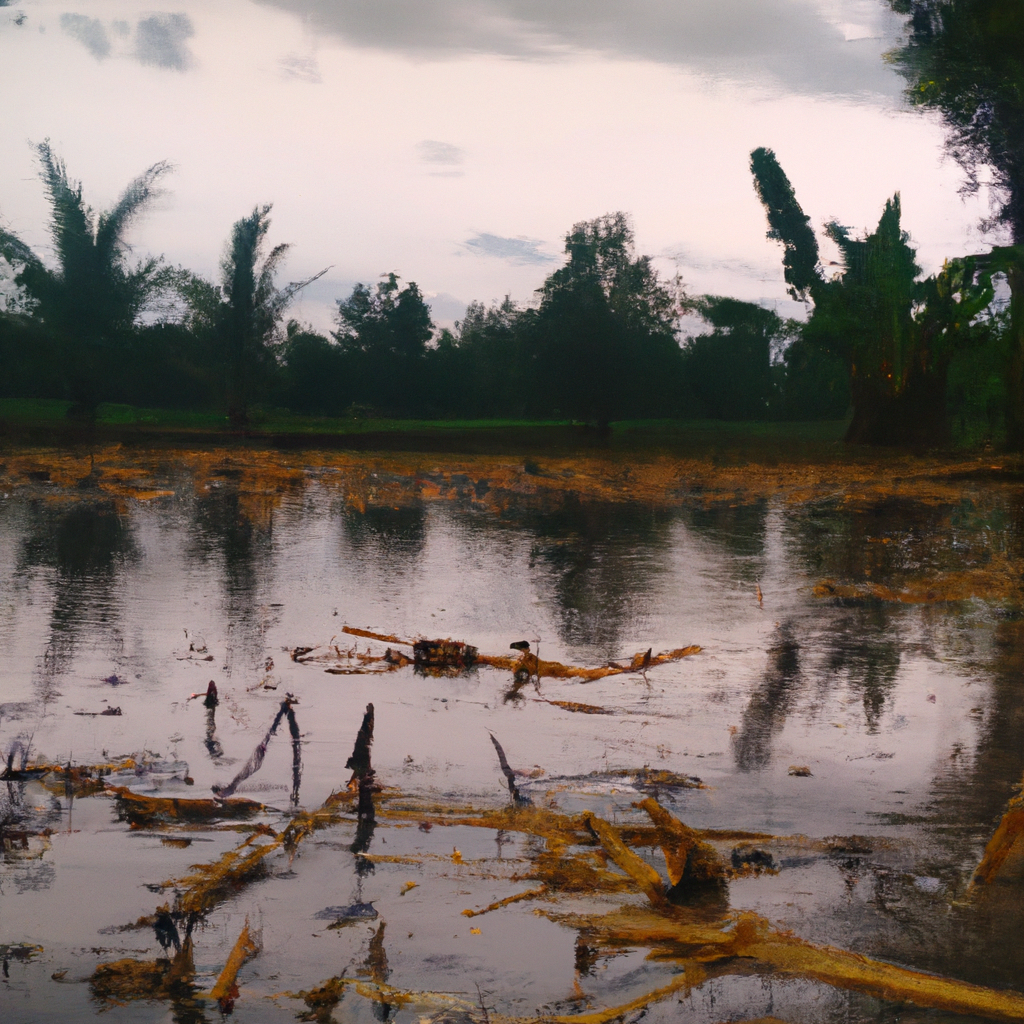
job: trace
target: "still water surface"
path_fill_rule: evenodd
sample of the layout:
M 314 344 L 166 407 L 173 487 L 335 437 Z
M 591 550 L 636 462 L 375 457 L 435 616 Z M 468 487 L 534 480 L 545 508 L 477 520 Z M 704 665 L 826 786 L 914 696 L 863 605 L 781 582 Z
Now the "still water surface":
M 1021 882 L 1001 879 L 994 895 L 965 904 L 966 885 L 1024 769 L 1019 581 L 1022 488 L 1006 480 L 956 479 L 945 470 L 908 489 L 883 462 L 850 483 L 781 488 L 753 466 L 733 472 L 743 487 L 710 489 L 684 466 L 666 486 L 628 488 L 647 474 L 643 457 L 592 458 L 578 478 L 565 460 L 483 457 L 110 451 L 8 451 L 0 494 L 0 746 L 7 755 L 29 747 L 29 763 L 104 764 L 132 756 L 141 767 L 116 780 L 140 793 L 205 798 L 237 774 L 290 692 L 301 737 L 299 778 L 284 726 L 238 793 L 268 805 L 263 820 L 278 828 L 297 807 L 313 810 L 350 778 L 345 766 L 366 703 L 375 704 L 374 766 L 380 783 L 417 801 L 500 808 L 509 798 L 489 734 L 497 735 L 533 804 L 571 813 L 587 808 L 620 823 L 641 820 L 634 772 L 647 767 L 702 781 L 703 789 L 665 785 L 655 795 L 689 826 L 811 837 L 859 837 L 858 855 L 828 856 L 795 842 L 775 846 L 775 872 L 733 879 L 728 905 L 755 911 L 804 938 L 985 985 L 1024 989 Z M 338 976 L 380 976 L 399 990 L 457 993 L 496 1014 L 576 1013 L 624 1003 L 669 981 L 673 972 L 638 948 L 591 951 L 578 930 L 537 915 L 528 901 L 471 920 L 460 913 L 523 890 L 537 838 L 493 829 L 379 822 L 362 844 L 375 863 L 352 853 L 356 823 L 350 814 L 214 909 L 194 934 L 197 988 L 210 989 L 246 919 L 262 930 L 262 950 L 239 973 L 238 1021 L 332 1019 L 295 996 Z M 123 930 L 174 896 L 156 887 L 236 845 L 236 830 L 129 828 L 107 795 L 70 800 L 39 782 L 12 782 L 0 792 L 0 816 L 31 840 L 7 843 L 0 867 L 0 946 L 39 945 L 27 960 L 6 949 L 0 999 L 4 1020 L 217 1020 L 217 1004 L 162 999 L 111 1005 L 88 982 L 97 963 L 164 956 L 152 927 Z M 404 637 L 454 637 L 496 655 L 527 639 L 544 659 L 585 666 L 698 643 L 703 651 L 680 661 L 586 683 L 552 678 L 516 687 L 510 672 L 483 667 L 446 679 L 403 668 L 382 675 L 326 674 L 323 663 L 293 661 L 290 650 L 329 643 L 382 653 L 383 645 L 341 634 L 346 625 Z M 713 979 L 649 1008 L 655 1018 L 914 1019 L 927 1013 L 820 984 L 753 971 Z M 414 1019 L 434 1011 L 372 1002 L 351 991 L 333 1008 L 334 1020 Z M 823 581 L 861 588 L 879 584 L 921 600 L 838 599 L 813 588 Z M 376 917 L 335 929 L 315 915 L 325 908 L 372 903 Z M 214 679 L 222 701 L 214 713 L 188 697 Z M 967 579 L 971 597 L 945 602 L 943 588 Z M 550 702 L 581 702 L 608 713 L 582 714 Z M 598 905 L 580 893 L 571 911 L 585 914 Z

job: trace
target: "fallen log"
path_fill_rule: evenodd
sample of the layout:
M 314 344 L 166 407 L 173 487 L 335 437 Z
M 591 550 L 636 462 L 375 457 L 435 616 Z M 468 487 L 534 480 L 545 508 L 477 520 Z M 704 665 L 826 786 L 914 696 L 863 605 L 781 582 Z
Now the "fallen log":
M 162 822 L 183 822 L 200 823 L 223 819 L 236 820 L 247 820 L 264 811 L 266 806 L 258 802 L 242 798 L 232 798 L 227 800 L 159 797 L 136 794 L 127 787 L 108 787 L 107 791 L 115 795 L 119 818 L 128 822 L 134 829 Z
M 1024 845 L 1024 779 L 1022 779 L 1017 793 L 1010 799 L 1005 812 L 987 845 L 984 854 L 971 879 L 968 891 L 970 895 L 976 894 L 979 887 L 989 885 L 1003 874 L 1009 857 L 1014 848 Z

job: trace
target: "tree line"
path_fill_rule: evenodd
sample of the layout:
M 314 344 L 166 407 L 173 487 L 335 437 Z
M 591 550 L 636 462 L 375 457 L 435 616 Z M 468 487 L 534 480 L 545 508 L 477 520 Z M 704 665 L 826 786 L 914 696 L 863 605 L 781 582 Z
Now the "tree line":
M 275 279 L 288 245 L 269 247 L 270 205 L 258 207 L 234 224 L 215 282 L 154 258 L 132 262 L 127 230 L 156 194 L 169 165 L 158 163 L 134 180 L 110 210 L 94 212 L 47 142 L 36 147 L 49 206 L 55 266 L 49 266 L 15 235 L 0 228 L 0 258 L 17 287 L 0 314 L 0 394 L 9 397 L 67 397 L 71 415 L 90 419 L 104 400 L 148 406 L 220 409 L 237 429 L 248 425 L 256 407 L 277 407 L 311 415 L 569 419 L 607 426 L 612 420 L 667 417 L 741 420 L 840 419 L 849 415 L 848 440 L 865 443 L 942 443 L 971 429 L 1024 448 L 1024 61 L 1024 11 L 1017 0 L 888 0 L 908 21 L 908 39 L 891 58 L 908 82 L 909 100 L 941 111 L 950 151 L 966 170 L 966 189 L 978 188 L 983 167 L 996 203 L 993 221 L 1007 225 L 1012 244 L 949 258 L 937 274 L 923 277 L 902 218 L 899 192 L 884 201 L 878 225 L 860 235 L 835 221 L 823 228 L 841 256 L 836 267 L 823 265 L 816 234 L 773 150 L 756 148 L 749 159 L 753 183 L 768 220 L 768 236 L 782 245 L 783 272 L 791 296 L 806 303 L 806 320 L 784 320 L 770 309 L 722 296 L 687 296 L 678 280 L 661 280 L 649 257 L 637 253 L 629 218 L 619 212 L 576 224 L 565 236 L 564 264 L 547 277 L 532 303 L 472 303 L 453 329 L 437 329 L 421 289 L 391 273 L 337 301 L 334 329 L 325 335 L 286 317 L 290 300 L 316 277 L 280 287 Z M 701 325 L 682 338 L 682 321 Z
M 11 232 L 0 230 L 0 251 L 19 290 L 0 318 L 4 395 L 70 399 L 71 415 L 89 419 L 101 402 L 221 409 L 235 427 L 246 427 L 255 407 L 270 405 L 312 415 L 370 415 L 439 417 L 573 419 L 605 426 L 615 419 L 681 416 L 763 418 L 803 414 L 795 405 L 785 410 L 786 367 L 772 364 L 772 349 L 792 329 L 772 312 L 728 298 L 687 298 L 678 281 L 661 281 L 649 257 L 637 254 L 629 220 L 620 212 L 577 224 L 565 237 L 565 263 L 547 278 L 532 305 L 472 303 L 453 329 L 437 329 L 419 287 L 391 273 L 337 301 L 335 328 L 328 336 L 285 317 L 290 300 L 316 277 L 282 287 L 275 280 L 288 245 L 269 246 L 271 206 L 260 206 L 234 224 L 215 282 L 153 257 L 133 262 L 127 236 L 131 224 L 155 197 L 169 165 L 157 163 L 133 181 L 110 210 L 94 211 L 47 142 L 36 147 L 51 217 L 53 268 Z M 681 346 L 678 319 L 687 311 L 700 314 L 709 331 Z M 832 408 L 818 407 L 815 414 L 844 415 L 847 400 L 842 388 Z

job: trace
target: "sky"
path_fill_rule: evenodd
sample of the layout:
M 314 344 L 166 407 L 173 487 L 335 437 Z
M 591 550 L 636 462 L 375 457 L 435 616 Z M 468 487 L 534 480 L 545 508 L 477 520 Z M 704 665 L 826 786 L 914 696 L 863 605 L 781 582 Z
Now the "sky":
M 901 192 L 904 220 L 925 271 L 935 271 L 946 257 L 983 249 L 986 196 L 960 198 L 961 171 L 943 152 L 943 131 L 935 118 L 906 108 L 901 80 L 883 58 L 899 41 L 904 25 L 881 0 L 256 0 L 186 1 L 161 9 L 128 0 L 0 0 L 0 223 L 48 257 L 47 210 L 32 144 L 48 138 L 97 210 L 112 204 L 128 182 L 157 160 L 173 164 L 162 195 L 129 236 L 139 256 L 157 254 L 215 280 L 232 223 L 261 203 L 274 203 L 270 241 L 292 243 L 281 284 L 331 268 L 294 304 L 291 314 L 323 331 L 331 327 L 335 301 L 390 271 L 421 286 L 440 326 L 452 323 L 471 301 L 527 301 L 561 260 L 564 237 L 574 223 L 621 209 L 631 216 L 637 245 L 667 278 L 680 273 L 689 293 L 731 294 L 797 316 L 803 309 L 785 296 L 780 246 L 769 239 L 747 165 L 752 148 L 774 148 L 815 228 L 834 218 L 858 231 L 875 227 L 886 198 Z

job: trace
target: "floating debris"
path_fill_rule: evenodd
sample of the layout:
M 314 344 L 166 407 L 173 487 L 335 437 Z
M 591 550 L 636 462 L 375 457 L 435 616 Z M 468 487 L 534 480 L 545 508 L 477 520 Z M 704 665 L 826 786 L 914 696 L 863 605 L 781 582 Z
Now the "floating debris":
M 329 920 L 337 923 L 376 919 L 379 915 L 372 902 L 362 902 L 344 906 L 327 907 L 313 915 L 316 920 Z
M 235 1000 L 240 996 L 237 981 L 238 972 L 246 961 L 260 952 L 261 944 L 258 938 L 252 935 L 247 917 L 237 940 L 210 994 L 210 998 L 217 1001 L 221 1013 L 228 1014 L 232 1012 Z
M 658 833 L 658 842 L 664 854 L 671 888 L 669 895 L 699 886 L 716 885 L 724 880 L 725 872 L 719 856 L 712 846 L 704 840 L 698 832 L 687 826 L 661 806 L 654 798 L 648 797 L 637 805 L 647 812 Z
M 187 939 L 173 958 L 145 961 L 129 958 L 97 965 L 89 981 L 90 993 L 98 1002 L 110 1005 L 121 1005 L 138 1000 L 166 1000 L 175 1004 L 194 1003 L 197 993 L 193 983 L 194 969 L 191 940 Z
M 265 809 L 263 804 L 243 798 L 217 800 L 213 799 L 194 799 L 140 795 L 125 787 L 111 787 L 107 790 L 115 796 L 119 818 L 130 823 L 133 828 L 145 827 L 162 822 L 185 822 L 200 823 L 218 820 L 246 820 L 254 817 Z
M 955 573 L 941 574 L 924 579 L 909 579 L 900 587 L 873 582 L 855 583 L 843 583 L 832 580 L 824 580 L 815 585 L 813 592 L 816 597 L 836 599 L 841 602 L 855 604 L 868 603 L 935 604 L 959 602 L 975 599 L 994 601 L 1020 597 L 1019 573 L 1012 571 L 1009 565 L 990 564 L 983 569 L 973 569 Z
M 462 913 L 471 918 L 529 900 L 543 901 L 537 912 L 563 926 L 577 929 L 592 949 L 631 947 L 649 951 L 650 960 L 677 966 L 679 973 L 670 981 L 620 1006 L 560 1016 L 544 1015 L 544 1021 L 608 1022 L 678 992 L 697 987 L 712 976 L 767 971 L 912 1005 L 1003 1020 L 1024 1020 L 1024 994 L 987 988 L 904 968 L 799 938 L 757 914 L 728 906 L 728 878 L 776 871 L 780 862 L 772 853 L 771 842 L 836 855 L 870 851 L 880 841 L 841 836 L 816 840 L 692 829 L 650 796 L 634 804 L 651 822 L 618 826 L 589 810 L 573 816 L 526 803 L 501 744 L 491 737 L 513 804 L 500 810 L 483 810 L 415 800 L 376 787 L 371 760 L 375 708 L 367 707 L 346 767 L 354 773 L 347 789 L 330 797 L 316 813 L 297 812 L 280 832 L 264 824 L 211 864 L 195 865 L 189 875 L 163 885 L 178 890 L 174 908 L 163 907 L 147 920 L 164 949 L 176 948 L 172 961 L 123 960 L 98 966 L 90 982 L 95 999 L 108 1003 L 146 998 L 172 1001 L 215 999 L 226 1013 L 237 994 L 237 970 L 259 949 L 246 924 L 211 994 L 195 990 L 190 931 L 214 907 L 265 872 L 268 858 L 279 851 L 291 853 L 312 832 L 344 821 L 343 812 L 357 810 L 357 833 L 366 827 L 362 804 L 366 792 L 371 836 L 374 817 L 410 825 L 455 825 L 531 835 L 528 870 L 516 874 L 513 882 L 532 881 L 534 886 Z M 365 968 L 354 978 L 339 976 L 295 995 L 311 1007 L 333 1007 L 350 987 L 383 1009 L 412 1003 L 460 1006 L 455 997 L 426 992 L 414 993 L 389 987 L 383 924 L 371 940 Z M 334 929 L 379 917 L 373 900 L 327 907 L 313 915 Z M 595 773 L 611 779 L 700 785 L 700 780 L 644 769 Z M 613 903 L 606 912 L 569 913 L 561 901 L 578 894 L 589 899 L 599 893 Z M 1008 809 L 999 849 L 1009 848 L 1020 836 L 1018 795 Z M 462 876 L 473 877 L 473 863 L 454 847 L 449 859 Z M 159 802 L 157 806 L 217 803 L 130 796 Z M 715 845 L 729 842 L 731 871 Z M 185 938 L 178 936 L 176 921 L 187 921 Z M 697 893 L 714 894 L 698 903 L 686 898 Z M 356 856 L 356 874 L 371 857 Z M 406 862 L 408 858 L 379 856 L 373 860 Z M 646 906 L 636 903 L 638 891 L 647 897 Z
M 613 715 L 617 713 L 614 709 L 578 702 L 555 700 L 551 700 L 540 698 L 534 698 L 534 702 L 539 703 L 545 703 L 559 707 L 570 712 L 597 715 Z
M 639 673 L 645 676 L 648 669 L 700 653 L 702 647 L 693 645 L 653 654 L 652 649 L 635 654 L 627 663 L 615 661 L 596 667 L 573 666 L 541 659 L 530 651 L 528 641 L 516 642 L 509 647 L 519 652 L 518 656 L 481 654 L 475 646 L 451 639 L 402 640 L 395 636 L 345 625 L 341 632 L 389 645 L 383 654 L 373 654 L 370 650 L 344 649 L 333 643 L 317 647 L 297 647 L 291 650 L 292 660 L 301 663 L 317 662 L 327 666 L 324 670 L 332 674 L 369 674 L 392 671 L 412 664 L 425 673 L 457 674 L 480 665 L 510 671 L 517 676 L 522 673 L 524 682 L 534 677 L 542 677 L 591 681 L 618 674 Z M 393 649 L 397 646 L 412 647 L 412 659 Z
M 982 859 L 973 873 L 968 892 L 972 895 L 976 894 L 978 887 L 990 884 L 1002 875 L 1012 852 L 1017 848 L 1016 860 L 1020 860 L 1021 847 L 1024 847 L 1024 777 L 1009 802 L 1005 812 L 985 849 Z
M 218 690 L 214 680 L 210 680 L 206 691 L 195 692 L 190 695 L 186 702 L 187 703 L 199 697 L 204 697 L 203 704 L 208 709 L 216 708 L 219 703 Z
M 16 961 L 27 962 L 42 954 L 44 950 L 42 946 L 26 943 L 11 943 L 9 944 L 0 944 L 0 961 Z
M 479 653 L 476 647 L 449 639 L 420 640 L 413 642 L 414 663 L 418 668 L 435 669 L 453 669 L 458 671 L 470 668 L 476 663 Z

